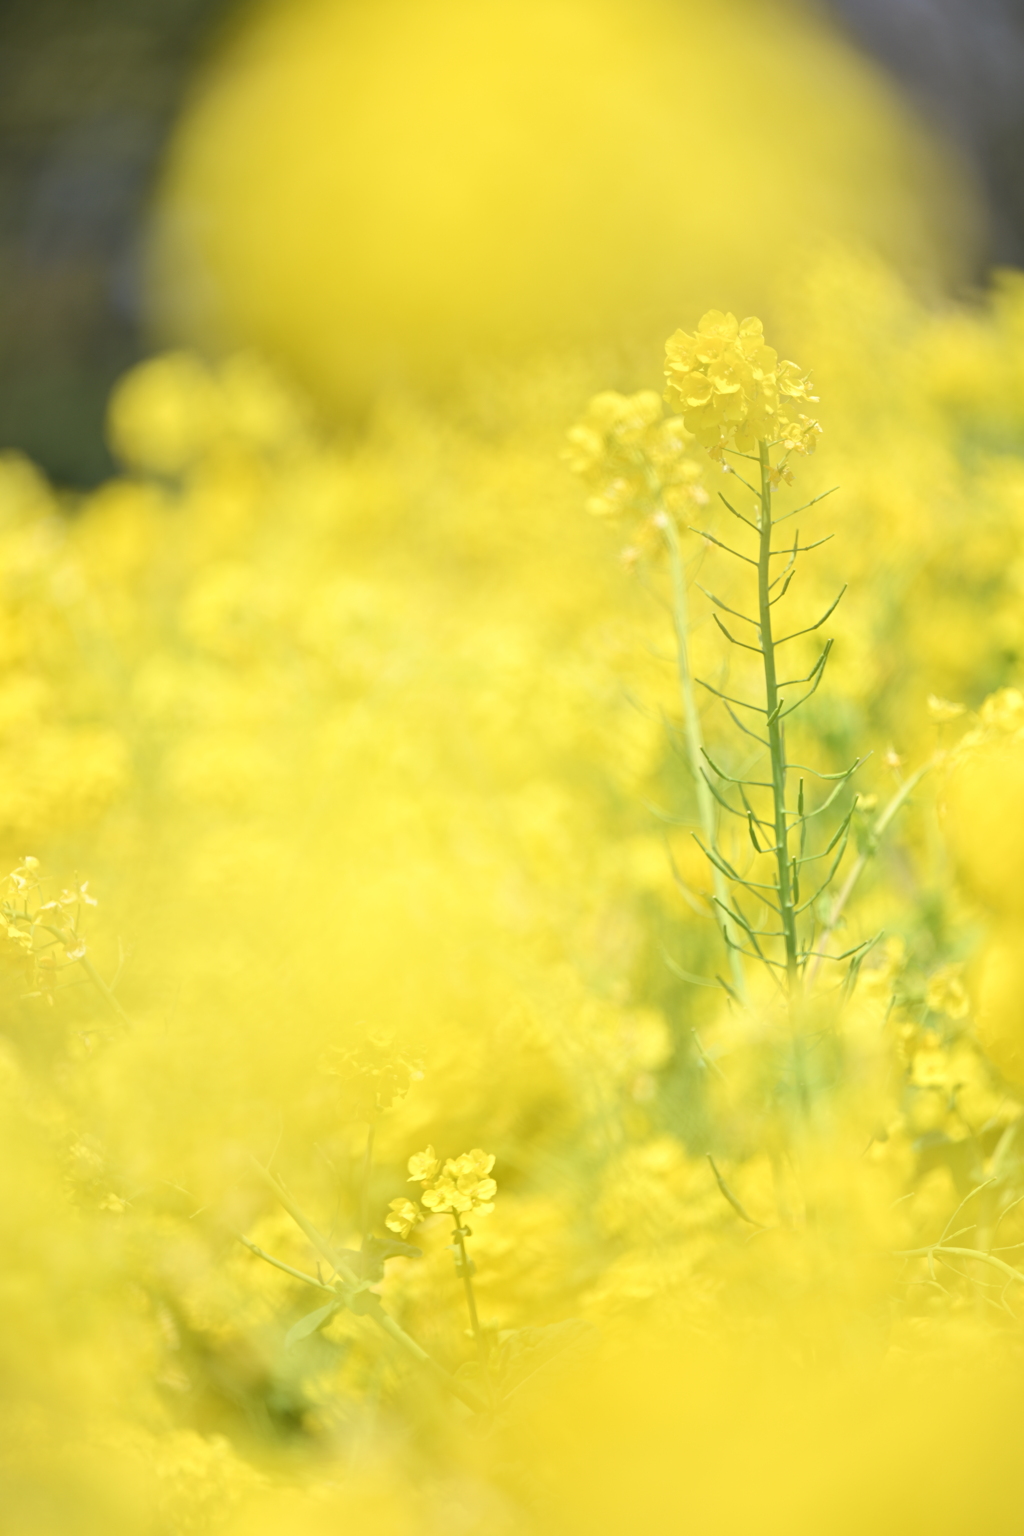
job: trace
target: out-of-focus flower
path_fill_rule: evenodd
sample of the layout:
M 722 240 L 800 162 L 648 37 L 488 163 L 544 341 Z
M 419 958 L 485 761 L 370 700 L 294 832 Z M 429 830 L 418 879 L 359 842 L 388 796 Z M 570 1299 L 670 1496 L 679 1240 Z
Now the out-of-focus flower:
M 937 723 L 948 723 L 962 716 L 965 712 L 966 706 L 960 703 L 956 703 L 942 698 L 934 694 L 929 694 L 927 700 L 927 709 L 930 718 Z
M 629 396 L 609 390 L 592 398 L 585 418 L 570 429 L 563 459 L 571 470 L 588 481 L 592 491 L 584 506 L 592 516 L 615 521 L 630 517 L 641 520 L 637 532 L 638 554 L 656 538 L 653 519 L 667 511 L 678 514 L 706 504 L 710 496 L 701 482 L 702 467 L 692 454 L 693 438 L 680 416 L 664 417 L 663 403 L 655 391 L 645 390 Z
M 408 1092 L 412 1082 L 423 1076 L 421 1064 L 402 1052 L 390 1035 L 368 1034 L 357 1046 L 350 1048 L 332 1047 L 322 1060 L 321 1067 L 325 1074 L 339 1079 L 347 1108 L 354 1118 L 369 1120 L 388 1109 Z
M 859 995 L 887 1002 L 892 995 L 895 983 L 905 966 L 907 951 L 906 941 L 900 936 L 892 936 L 876 947 L 869 957 L 869 963 L 860 969 L 857 985 Z
M 962 977 L 963 966 L 948 964 L 935 973 L 929 980 L 926 991 L 926 1005 L 932 1011 L 942 1013 L 955 1021 L 966 1017 L 970 1010 L 970 1001 Z
M 762 322 L 754 316 L 739 322 L 733 314 L 714 310 L 705 313 L 693 335 L 678 329 L 666 344 L 666 399 L 682 408 L 685 427 L 717 459 L 727 448 L 746 453 L 754 451 L 759 441 L 782 443 L 787 451 L 812 453 L 821 430 L 817 421 L 796 409 L 797 402 L 816 403 L 808 377 L 793 362 L 779 361 L 776 351 L 764 343 Z
M 1007 735 L 1016 733 L 1024 729 L 1024 693 L 1014 687 L 1007 687 L 999 690 L 985 699 L 980 712 L 980 719 L 982 727 L 990 731 Z
M 409 1234 L 423 1219 L 423 1212 L 417 1204 L 403 1196 L 390 1201 L 389 1212 L 385 1219 L 385 1226 L 404 1240 Z
M 33 949 L 33 943 L 30 929 L 0 912 L 0 930 L 16 950 L 26 953 Z

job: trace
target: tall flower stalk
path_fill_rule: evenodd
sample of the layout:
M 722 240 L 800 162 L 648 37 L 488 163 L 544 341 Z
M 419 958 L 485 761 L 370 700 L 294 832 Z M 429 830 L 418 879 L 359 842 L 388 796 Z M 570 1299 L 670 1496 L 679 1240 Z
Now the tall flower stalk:
M 790 642 L 821 629 L 840 602 L 843 590 L 816 621 L 778 638 L 773 611 L 787 594 L 799 556 L 827 540 L 801 545 L 798 530 L 792 543 L 774 544 L 779 525 L 813 506 L 821 497 L 777 517 L 773 493 L 792 478 L 791 455 L 812 453 L 821 427 L 798 406 L 815 400 L 808 377 L 764 343 L 761 322 L 712 311 L 703 317 L 694 335 L 678 331 L 666 346 L 667 394 L 682 406 L 685 428 L 755 497 L 753 518 L 744 514 L 723 495 L 722 503 L 755 537 L 750 554 L 704 532 L 703 537 L 755 571 L 756 616 L 734 608 L 709 592 L 713 605 L 749 627 L 740 639 L 715 612 L 715 621 L 730 644 L 759 658 L 764 693 L 761 700 L 732 696 L 700 680 L 723 703 L 736 727 L 760 746 L 769 763 L 769 779 L 730 774 L 706 753 L 705 783 L 722 809 L 745 823 L 754 854 L 771 860 L 772 880 L 757 880 L 725 858 L 720 846 L 709 843 L 704 850 L 729 886 L 729 895 L 714 897 L 742 932 L 740 950 L 773 970 L 791 1001 L 802 991 L 808 962 L 817 957 L 817 905 L 836 873 L 846 850 L 853 813 L 852 805 L 825 847 L 807 852 L 808 832 L 813 822 L 833 805 L 860 762 L 835 775 L 803 770 L 833 786 L 816 806 L 809 808 L 802 776 L 792 804 L 791 777 L 794 767 L 787 758 L 786 721 L 818 690 L 832 646 L 828 640 L 805 675 L 780 678 L 779 651 Z M 754 485 L 723 457 L 727 454 L 757 465 Z M 835 959 L 851 958 L 868 946 L 862 945 Z
M 821 819 L 840 799 L 860 761 L 833 775 L 793 764 L 787 755 L 786 722 L 819 688 L 832 646 L 828 640 L 804 675 L 784 676 L 783 647 L 823 628 L 844 592 L 811 624 L 777 635 L 778 606 L 788 593 L 799 557 L 827 540 L 801 544 L 799 530 L 791 542 L 779 534 L 780 525 L 810 509 L 822 496 L 779 515 L 774 500 L 781 485 L 793 483 L 793 457 L 814 452 L 821 426 L 801 408 L 816 402 L 808 376 L 765 344 L 761 322 L 711 310 L 692 334 L 678 330 L 666 343 L 666 400 L 679 414 L 666 416 L 661 399 L 649 390 L 629 397 L 609 392 L 594 398 L 585 419 L 569 433 L 568 462 L 596 489 L 586 505 L 595 516 L 631 521 L 634 541 L 623 554 L 630 563 L 661 549 L 667 557 L 686 752 L 695 786 L 699 829 L 693 832 L 713 871 L 709 898 L 729 955 L 730 981 L 715 979 L 740 1002 L 746 999 L 744 962 L 753 960 L 767 968 L 791 1003 L 805 990 L 810 962 L 849 959 L 855 966 L 872 941 L 833 956 L 816 946 L 830 931 L 818 908 L 845 855 L 854 812 L 851 804 L 828 840 L 815 834 Z M 692 672 L 689 645 L 689 580 L 682 540 L 687 529 L 732 556 L 754 576 L 756 587 L 749 613 L 708 591 L 715 623 L 732 647 L 757 663 L 756 697 L 728 693 Z M 721 502 L 747 531 L 741 549 L 688 521 L 709 499 L 696 451 L 701 448 L 754 498 L 751 516 L 722 494 Z M 756 745 L 755 766 L 732 773 L 706 747 L 696 697 L 698 686 L 719 699 L 735 728 Z M 721 816 L 742 822 L 741 835 L 754 852 L 743 857 L 719 834 Z M 817 796 L 806 791 L 809 777 L 826 786 Z M 749 480 L 740 460 L 753 466 Z

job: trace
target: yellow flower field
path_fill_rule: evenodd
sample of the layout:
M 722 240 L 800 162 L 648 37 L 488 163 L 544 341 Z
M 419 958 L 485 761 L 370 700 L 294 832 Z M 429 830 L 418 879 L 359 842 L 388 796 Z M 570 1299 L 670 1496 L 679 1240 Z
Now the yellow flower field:
M 369 1536 L 597 1536 L 626 1528 L 778 1533 L 1017 1531 L 1024 1269 L 1024 275 L 997 273 L 986 295 L 953 300 L 842 230 L 773 275 L 767 325 L 744 314 L 726 279 L 685 313 L 645 377 L 583 343 L 510 359 L 504 326 L 462 390 L 381 385 L 343 426 L 335 403 L 368 386 L 347 354 L 328 380 L 247 347 L 158 350 L 117 384 L 107 422 L 119 473 L 91 493 L 57 489 L 17 453 L 0 458 L 0 1009 L 0 1418 L 4 1532 L 257 1536 L 357 1529 Z M 310 294 L 292 292 L 277 317 L 308 364 Z M 414 371 L 426 378 L 428 329 L 412 330 Z
M 380 1530 L 432 1529 L 453 1499 L 472 1529 L 611 1529 L 616 1499 L 669 1497 L 668 1411 L 701 1468 L 755 1458 L 764 1506 L 796 1471 L 755 1405 L 774 1377 L 807 1461 L 828 1467 L 851 1435 L 884 1461 L 893 1403 L 915 1403 L 907 1456 L 963 1454 L 1000 1508 L 999 1461 L 1016 1368 L 1021 1013 L 1014 978 L 1020 883 L 1013 814 L 1024 701 L 1015 690 L 1024 394 L 1014 386 L 1024 289 L 1008 275 L 986 309 L 922 309 L 884 269 L 850 260 L 815 277 L 795 325 L 814 370 L 825 434 L 776 500 L 842 487 L 807 514 L 817 540 L 788 606 L 799 629 L 846 583 L 846 598 L 802 646 L 835 639 L 833 663 L 792 734 L 792 757 L 842 775 L 829 832 L 845 821 L 845 855 L 819 904 L 797 1012 L 785 1015 L 765 967 L 741 958 L 742 1002 L 728 978 L 679 700 L 665 562 L 644 499 L 587 517 L 580 457 L 575 376 L 504 393 L 497 431 L 395 406 L 356 444 L 340 446 L 253 356 L 210 368 L 185 353 L 159 357 L 125 378 L 110 406 L 123 475 L 72 507 L 15 457 L 3 464 L 4 900 L 5 1417 L 15 1498 L 95 1512 L 96 1528 L 204 1529 L 282 1529 L 358 1515 Z M 713 499 L 726 479 L 744 516 L 750 494 L 679 427 L 685 494 L 670 507 L 690 605 L 692 672 L 747 687 L 703 590 L 738 606 L 746 577 L 728 567 L 731 514 Z M 699 708 L 709 761 L 740 763 L 743 737 L 712 694 Z M 719 858 L 750 880 L 764 862 L 713 802 Z M 908 1482 L 893 1466 L 879 1521 L 915 1520 Z M 840 1372 L 851 1384 L 827 1419 L 811 1408 Z M 851 335 L 828 298 L 837 281 L 853 296 Z M 936 1414 L 938 1386 L 973 1430 Z

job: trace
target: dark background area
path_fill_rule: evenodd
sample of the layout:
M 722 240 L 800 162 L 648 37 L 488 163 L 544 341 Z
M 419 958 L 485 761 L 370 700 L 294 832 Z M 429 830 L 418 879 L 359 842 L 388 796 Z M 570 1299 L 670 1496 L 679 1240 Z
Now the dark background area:
M 111 468 L 101 432 L 110 384 L 146 349 L 140 321 L 139 240 L 162 149 L 198 60 L 232 7 L 232 0 L 0 0 L 0 447 L 20 447 L 60 482 L 90 485 Z
M 139 243 L 164 143 L 198 61 L 215 40 L 239 0 L 0 0 L 0 447 L 20 447 L 62 484 L 87 485 L 102 479 L 111 468 L 101 435 L 105 403 L 112 381 L 145 351 L 139 292 Z M 976 178 L 990 213 L 989 263 L 1024 265 L 1024 0 L 828 0 L 827 5 L 854 43 L 887 66 L 916 106 L 954 141 Z

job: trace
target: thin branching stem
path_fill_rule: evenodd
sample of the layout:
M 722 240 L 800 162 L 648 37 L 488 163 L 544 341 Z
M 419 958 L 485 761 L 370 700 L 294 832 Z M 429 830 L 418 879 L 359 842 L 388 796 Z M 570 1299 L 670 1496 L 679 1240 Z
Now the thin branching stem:
M 721 1194 L 726 1201 L 740 1218 L 745 1222 L 759 1230 L 766 1230 L 763 1224 L 759 1222 L 749 1214 L 729 1186 L 718 1168 L 713 1156 L 709 1153 L 707 1159 Z
M 379 1296 L 371 1290 L 365 1281 L 360 1281 L 347 1263 L 316 1227 L 278 1179 L 253 1157 L 250 1164 L 338 1277 L 342 1285 L 335 1293 L 357 1315 L 368 1316 L 407 1353 L 427 1369 L 437 1380 L 475 1412 L 486 1412 L 486 1406 L 468 1386 L 454 1377 L 436 1362 L 384 1309 Z M 281 1264 L 259 1250 L 258 1256 L 282 1268 Z M 309 1281 L 309 1277 L 300 1273 L 296 1277 Z M 246 1246 L 255 1251 L 254 1246 L 246 1242 Z
M 480 1323 L 472 1279 L 472 1265 L 465 1246 L 465 1237 L 469 1230 L 463 1226 L 460 1216 L 453 1214 L 455 1222 L 453 1233 L 457 1247 L 458 1259 L 457 1266 L 463 1281 L 471 1327 L 477 1350 L 481 1373 L 489 1395 L 494 1396 L 490 1377 L 488 1340 Z
M 772 526 L 771 466 L 768 445 L 762 440 L 759 445 L 761 475 L 758 577 L 758 600 L 771 769 L 778 896 L 783 929 L 787 980 L 791 994 L 796 992 L 799 982 L 797 927 L 788 844 L 789 830 L 786 806 L 786 759 L 780 701 L 778 690 L 770 597 L 771 581 L 770 570 Z
M 236 1232 L 237 1240 L 253 1254 L 289 1276 L 315 1288 L 322 1290 L 333 1296 L 337 1294 L 335 1288 L 318 1278 L 296 1268 L 270 1254 L 241 1234 Z
M 690 770 L 694 782 L 701 825 L 709 847 L 715 849 L 717 842 L 717 819 L 713 794 L 703 771 L 705 752 L 689 656 L 689 608 L 685 568 L 677 530 L 670 515 L 663 511 L 659 518 L 668 552 L 673 596 L 673 617 L 676 645 L 677 668 Z M 742 999 L 747 994 L 742 961 L 733 945 L 724 906 L 727 896 L 727 886 L 721 871 L 712 860 L 712 881 L 724 937 L 727 945 L 732 989 Z
M 809 974 L 809 981 L 814 981 L 827 954 L 828 943 L 838 924 L 856 885 L 870 860 L 876 853 L 882 836 L 918 784 L 944 757 L 939 752 L 906 780 L 892 797 L 878 817 L 871 830 L 867 845 L 850 869 L 842 886 L 836 897 L 819 941 L 821 952 L 816 958 Z

